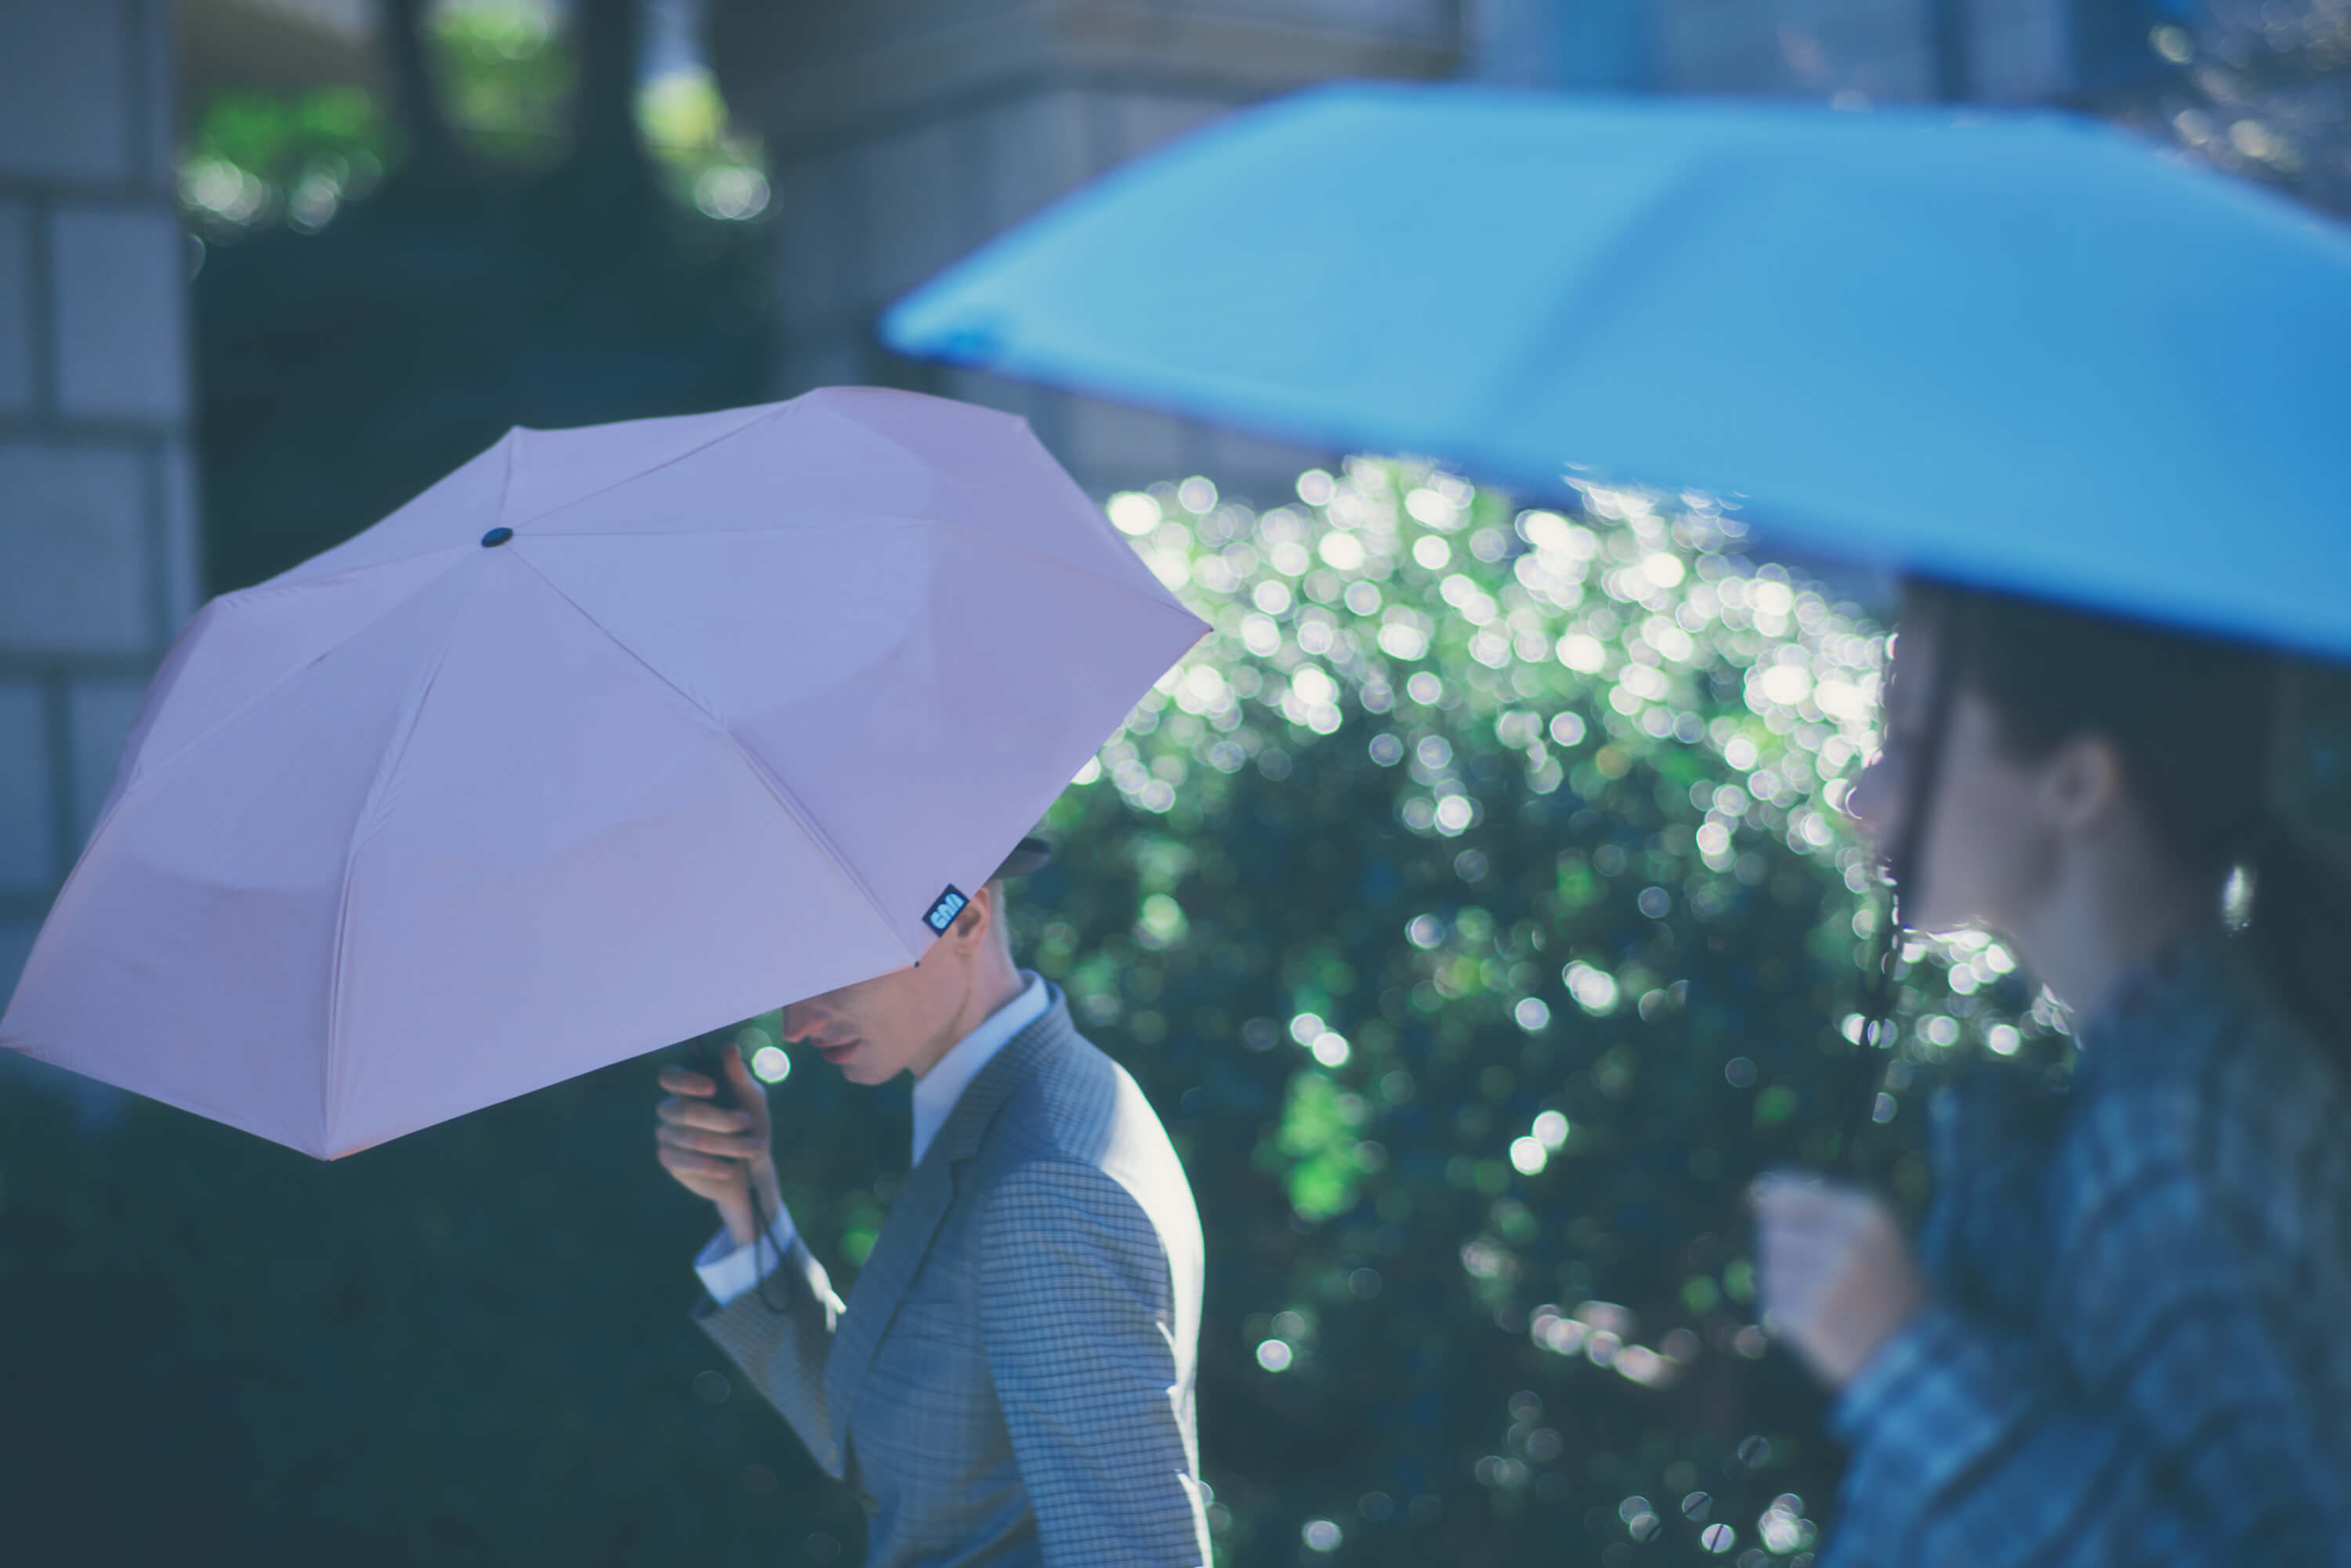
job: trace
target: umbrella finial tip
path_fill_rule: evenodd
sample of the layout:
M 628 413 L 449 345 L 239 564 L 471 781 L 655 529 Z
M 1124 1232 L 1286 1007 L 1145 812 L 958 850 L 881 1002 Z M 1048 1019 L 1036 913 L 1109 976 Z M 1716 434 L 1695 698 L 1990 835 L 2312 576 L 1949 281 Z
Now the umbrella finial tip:
M 490 529 L 482 536 L 480 542 L 483 548 L 494 548 L 504 544 L 513 538 L 513 528 L 502 526 Z

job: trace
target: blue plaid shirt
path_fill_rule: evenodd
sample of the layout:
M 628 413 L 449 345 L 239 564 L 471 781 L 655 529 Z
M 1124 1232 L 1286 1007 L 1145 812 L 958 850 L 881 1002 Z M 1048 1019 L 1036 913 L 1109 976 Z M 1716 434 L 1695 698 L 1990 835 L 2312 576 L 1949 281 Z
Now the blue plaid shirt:
M 2225 940 L 2211 936 L 2172 947 L 2141 968 L 2081 1035 L 2080 1064 L 2069 1094 L 2034 1095 L 2014 1079 L 1986 1074 L 1946 1091 L 1935 1105 L 1936 1202 L 1919 1247 L 1931 1301 L 1839 1395 L 1831 1424 L 1853 1452 L 1823 1567 L 2351 1563 L 2351 1096 L 2324 1050 L 2281 1015 Z

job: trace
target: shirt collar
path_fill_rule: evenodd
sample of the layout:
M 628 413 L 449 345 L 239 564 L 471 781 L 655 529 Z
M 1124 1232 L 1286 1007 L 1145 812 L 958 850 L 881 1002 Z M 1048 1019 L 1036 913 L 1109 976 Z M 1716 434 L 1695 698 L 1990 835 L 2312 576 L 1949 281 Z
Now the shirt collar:
M 913 1092 L 912 1166 L 918 1166 L 970 1082 L 1005 1045 L 1047 1011 L 1050 996 L 1044 979 L 1033 972 L 1022 970 L 1026 988 L 951 1048 L 927 1073 L 915 1081 Z

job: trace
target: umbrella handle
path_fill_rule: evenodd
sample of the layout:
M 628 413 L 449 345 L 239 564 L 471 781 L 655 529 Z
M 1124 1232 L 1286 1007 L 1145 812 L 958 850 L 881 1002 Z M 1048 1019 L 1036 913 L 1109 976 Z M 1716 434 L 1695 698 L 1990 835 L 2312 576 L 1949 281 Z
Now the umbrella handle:
M 718 1090 L 713 1101 L 733 1110 L 743 1108 L 725 1068 L 722 1045 L 712 1033 L 696 1037 L 685 1046 L 686 1066 L 710 1079 Z M 780 1314 L 789 1310 L 789 1298 L 777 1299 L 770 1291 L 765 1256 L 770 1227 L 777 1216 L 766 1212 L 756 1180 L 747 1184 L 754 1228 L 753 1244 L 759 1266 L 758 1281 L 752 1292 L 770 1312 Z
M 719 1090 L 719 1101 L 730 1108 L 737 1108 L 737 1101 L 725 1071 L 721 1048 L 710 1035 L 705 1034 L 689 1042 L 685 1049 L 686 1065 L 692 1070 L 711 1079 Z
M 1938 641 L 1925 720 L 1912 764 L 1904 779 L 1904 816 L 1889 863 L 1890 893 L 1876 943 L 1873 962 L 1862 983 L 1859 1038 L 1854 1041 L 1852 1102 L 1855 1116 L 1837 1149 L 1831 1174 L 1851 1180 L 1865 1180 L 1869 1175 L 1863 1144 L 1872 1124 L 1884 1073 L 1877 1052 L 1889 1044 L 1901 990 L 1907 907 L 1917 904 L 1929 825 L 1938 800 L 1959 685 L 1966 675 L 1975 629 L 1969 601 L 1963 597 L 1949 600 L 1936 627 Z

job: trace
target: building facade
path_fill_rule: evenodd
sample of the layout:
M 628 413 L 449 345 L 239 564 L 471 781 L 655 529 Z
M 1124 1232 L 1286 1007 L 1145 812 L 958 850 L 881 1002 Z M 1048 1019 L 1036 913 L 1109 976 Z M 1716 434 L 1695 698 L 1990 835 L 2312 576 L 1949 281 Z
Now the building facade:
M 194 255 L 175 207 L 170 0 L 9 0 L 0 6 L 0 997 L 11 990 L 41 919 L 92 825 L 152 668 L 196 603 L 199 562 L 189 447 L 190 398 L 187 284 Z
M 884 304 L 984 241 L 1095 175 L 1245 104 L 1325 79 L 1349 76 L 1436 78 L 1458 67 L 1462 22 L 1456 0 L 1242 0 L 1181 5 L 1134 0 L 884 0 L 852 7 L 777 7 L 750 0 L 716 0 L 708 27 L 709 54 L 731 108 L 764 135 L 774 167 L 778 313 L 778 395 L 843 382 L 911 385 L 1021 413 L 1082 482 L 1095 491 L 1195 473 L 1265 497 L 1281 493 L 1316 455 L 1088 398 L 1061 395 L 979 375 L 895 362 L 878 347 L 873 325 Z M 1204 236 L 1204 244 L 1249 244 L 1249 236 Z
M 1467 78 L 1531 89 L 1803 97 L 1849 107 L 1957 99 L 2013 104 L 2069 100 L 2151 60 L 2149 29 L 2190 13 L 2196 0 L 872 0 L 856 6 L 776 6 L 760 0 L 714 0 L 708 44 L 730 106 L 762 131 L 776 168 L 777 395 L 843 381 L 917 386 L 1020 412 L 1084 484 L 1097 493 L 1192 473 L 1259 500 L 1277 499 L 1318 455 L 1100 402 L 892 360 L 876 343 L 873 322 L 887 301 L 1077 184 L 1238 107 L 1322 80 L 1350 77 Z M 1202 244 L 1248 245 L 1249 235 L 1203 236 Z

